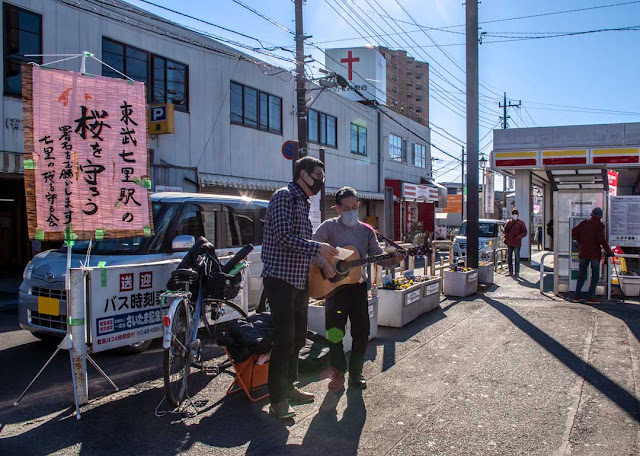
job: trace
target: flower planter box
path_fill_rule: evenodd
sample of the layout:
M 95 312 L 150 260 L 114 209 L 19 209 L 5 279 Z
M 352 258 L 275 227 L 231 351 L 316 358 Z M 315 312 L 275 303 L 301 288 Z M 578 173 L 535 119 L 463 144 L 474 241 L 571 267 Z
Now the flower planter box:
M 326 328 L 325 307 L 323 306 L 310 303 L 308 310 L 308 329 L 317 333 L 326 338 Z M 370 328 L 369 341 L 377 336 L 378 316 L 378 298 L 374 296 L 368 300 L 368 305 Z M 345 335 L 343 339 L 343 347 L 345 352 L 351 351 L 352 343 L 352 338 L 350 330 L 351 325 L 349 320 L 347 323 L 345 330 Z
M 480 265 L 478 271 L 478 282 L 481 284 L 490 285 L 494 283 L 494 264 L 495 263 L 491 262 L 484 265 Z
M 444 271 L 444 294 L 447 296 L 464 297 L 469 296 L 477 292 L 478 278 L 478 271 L 476 270 L 466 272 L 448 271 Z
M 441 278 L 434 278 L 428 281 L 418 283 L 406 289 L 400 290 L 394 290 L 378 289 L 379 308 L 378 324 L 382 326 L 401 327 L 414 320 L 421 315 L 440 306 Z
M 640 276 L 624 276 L 622 274 L 619 278 L 621 288 L 625 296 L 630 297 L 635 297 L 640 295 Z

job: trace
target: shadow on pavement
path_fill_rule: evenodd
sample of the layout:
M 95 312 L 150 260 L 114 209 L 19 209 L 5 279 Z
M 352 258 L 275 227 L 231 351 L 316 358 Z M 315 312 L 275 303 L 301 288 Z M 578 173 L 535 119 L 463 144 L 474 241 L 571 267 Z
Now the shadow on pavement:
M 523 317 L 515 310 L 486 296 L 481 296 L 484 301 L 502 314 L 537 343 L 579 376 L 589 383 L 625 411 L 629 417 L 636 421 L 640 422 L 636 397 L 597 369 L 587 363 L 550 336 Z
M 436 308 L 435 310 L 425 313 L 413 321 L 401 328 L 394 328 L 378 327 L 378 338 L 369 341 L 365 361 L 371 361 L 376 359 L 377 355 L 377 348 L 381 346 L 383 347 L 382 371 L 386 371 L 396 363 L 396 344 L 408 341 L 418 334 L 426 328 L 447 317 L 442 308 Z M 448 309 L 458 302 L 454 302 L 445 308 Z
M 347 406 L 339 421 L 336 408 L 343 392 L 328 393 L 325 398 L 318 412 L 311 421 L 301 444 L 286 444 L 287 431 L 274 441 L 261 442 L 252 441 L 246 454 L 257 455 L 280 455 L 311 456 L 315 455 L 324 456 L 334 455 L 349 456 L 356 455 L 367 414 L 361 390 L 353 389 L 348 389 L 346 393 L 347 401 Z

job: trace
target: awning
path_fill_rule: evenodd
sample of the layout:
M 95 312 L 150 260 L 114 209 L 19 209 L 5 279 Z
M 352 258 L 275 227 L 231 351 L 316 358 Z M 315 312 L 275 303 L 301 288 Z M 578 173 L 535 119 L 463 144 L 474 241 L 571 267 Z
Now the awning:
M 200 173 L 200 184 L 203 186 L 217 186 L 231 188 L 270 191 L 275 191 L 287 185 L 287 182 L 275 181 L 232 176 L 219 175 L 203 173 Z M 361 191 L 356 188 L 359 198 L 371 200 L 384 200 L 384 193 Z M 334 195 L 338 192 L 339 188 L 326 187 L 326 195 Z
M 274 181 L 231 176 L 220 175 L 200 173 L 200 184 L 203 186 L 216 186 L 232 188 L 256 190 L 274 191 L 287 185 L 287 182 Z

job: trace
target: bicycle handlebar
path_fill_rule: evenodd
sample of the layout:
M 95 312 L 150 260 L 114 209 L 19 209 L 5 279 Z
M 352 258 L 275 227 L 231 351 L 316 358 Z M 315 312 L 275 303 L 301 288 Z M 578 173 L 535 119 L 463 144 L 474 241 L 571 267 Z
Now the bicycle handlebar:
M 229 273 L 237 264 L 248 256 L 251 251 L 253 251 L 254 247 L 252 244 L 247 244 L 230 259 L 222 268 L 222 273 Z

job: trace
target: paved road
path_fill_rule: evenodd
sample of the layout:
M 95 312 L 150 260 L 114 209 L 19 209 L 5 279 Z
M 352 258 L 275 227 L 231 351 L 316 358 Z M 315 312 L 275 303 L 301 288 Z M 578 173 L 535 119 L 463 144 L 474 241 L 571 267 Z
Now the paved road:
M 78 422 L 72 415 L 72 392 L 68 374 L 68 360 L 61 355 L 35 390 L 16 408 L 9 406 L 53 350 L 12 326 L 12 314 L 0 315 L 0 362 L 4 368 L 0 372 L 0 454 L 98 454 L 131 453 L 144 455 L 187 454 L 323 455 L 522 454 L 634 455 L 639 453 L 640 304 L 613 304 L 586 306 L 539 294 L 536 270 L 525 267 L 521 282 L 497 275 L 494 287 L 469 299 L 442 301 L 442 309 L 428 313 L 402 329 L 380 328 L 379 337 L 370 343 L 364 370 L 370 387 L 363 393 L 350 390 L 340 395 L 326 395 L 327 381 L 316 372 L 301 377 L 305 388 L 317 394 L 317 403 L 300 407 L 295 421 L 281 423 L 266 413 L 267 401 L 254 404 L 241 395 L 224 397 L 232 376 L 224 374 L 212 379 L 198 373 L 192 377 L 193 398 L 200 412 L 197 416 L 175 415 L 155 417 L 154 410 L 163 396 L 160 378 L 161 353 L 157 347 L 142 355 L 124 357 L 111 354 L 96 356 L 98 362 L 124 390 L 112 395 L 106 383 L 91 370 L 90 394 L 93 399 Z

